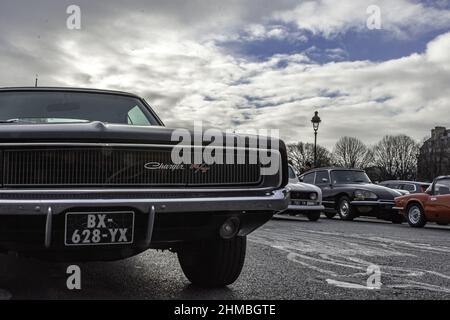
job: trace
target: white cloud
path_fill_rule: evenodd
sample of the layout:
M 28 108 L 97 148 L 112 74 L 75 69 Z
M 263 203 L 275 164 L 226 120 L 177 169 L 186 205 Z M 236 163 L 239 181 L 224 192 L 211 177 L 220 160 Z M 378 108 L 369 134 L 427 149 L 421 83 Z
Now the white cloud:
M 202 13 L 193 13 L 182 19 L 186 6 L 171 6 L 144 10 L 120 11 L 120 15 L 110 14 L 98 15 L 87 11 L 80 33 L 53 27 L 62 18 L 55 18 L 47 23 L 52 26 L 28 33 L 18 29 L 27 27 L 19 25 L 0 35 L 0 85 L 20 85 L 33 84 L 34 73 L 40 73 L 41 85 L 60 85 L 117 89 L 134 92 L 146 97 L 169 126 L 191 126 L 194 120 L 205 120 L 208 125 L 221 128 L 275 128 L 281 130 L 282 137 L 288 141 L 302 140 L 312 141 L 311 117 L 317 108 L 323 120 L 319 133 L 319 142 L 331 147 L 341 135 L 351 135 L 359 137 L 368 143 L 374 143 L 385 134 L 407 133 L 419 140 L 435 125 L 450 125 L 447 121 L 450 102 L 450 58 L 448 54 L 450 45 L 450 33 L 444 34 L 430 42 L 425 53 L 412 55 L 399 59 L 378 63 L 363 61 L 316 64 L 303 54 L 275 55 L 264 61 L 253 61 L 229 55 L 214 42 L 218 34 L 226 38 L 236 30 L 240 18 L 246 17 L 241 29 L 249 27 L 255 37 L 282 36 L 286 30 L 273 24 L 264 25 L 249 8 L 243 9 L 240 4 L 233 2 L 232 10 L 225 10 L 218 22 L 210 22 L 222 13 L 213 6 L 197 7 Z M 320 29 L 320 19 L 316 20 L 313 13 L 326 8 L 306 3 L 311 7 L 304 26 L 330 35 L 348 24 L 349 7 L 345 4 L 338 8 L 335 17 Z M 329 50 L 326 54 L 335 56 L 336 61 L 346 53 L 341 50 Z M 202 22 L 194 22 L 208 9 L 212 12 Z M 411 15 L 405 6 L 404 18 L 400 17 L 397 21 L 407 21 Z M 272 17 L 273 7 L 264 11 L 263 16 Z M 10 22 L 0 19 L 0 28 Z M 205 30 L 214 35 L 210 39 L 206 36 Z M 344 13 L 344 22 L 339 18 Z
M 290 23 L 295 23 L 299 28 L 308 30 L 316 34 L 320 34 L 326 37 L 332 37 L 353 30 L 367 30 L 367 8 L 371 5 L 377 5 L 381 11 L 381 17 L 382 29 L 388 32 L 392 37 L 401 38 L 406 38 L 433 30 L 438 30 L 450 27 L 450 10 L 440 9 L 422 4 L 423 3 L 404 0 L 380 0 L 376 1 L 370 0 L 342 0 L 340 1 L 328 0 L 309 1 L 303 1 L 293 10 L 281 10 L 273 14 L 273 17 L 278 20 Z

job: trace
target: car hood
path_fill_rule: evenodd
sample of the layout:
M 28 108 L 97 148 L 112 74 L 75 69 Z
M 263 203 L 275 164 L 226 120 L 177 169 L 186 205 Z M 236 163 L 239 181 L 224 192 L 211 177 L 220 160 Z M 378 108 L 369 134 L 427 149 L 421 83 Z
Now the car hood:
M 290 191 L 305 192 L 316 192 L 318 195 L 318 199 L 320 203 L 322 200 L 322 192 L 320 188 L 314 185 L 310 184 L 302 183 L 303 182 L 299 182 L 295 183 L 290 183 L 287 185 L 287 189 Z
M 84 123 L 60 123 L 46 124 L 0 123 L 0 142 L 6 143 L 25 142 L 94 142 L 139 143 L 170 144 L 177 145 L 179 140 L 173 141 L 172 136 L 176 129 L 159 126 L 136 126 L 121 124 L 109 124 L 98 121 Z M 186 131 L 190 134 L 192 143 L 196 137 L 205 144 L 209 144 L 209 141 L 202 141 L 202 132 L 196 133 L 192 131 Z M 284 149 L 284 143 L 278 139 L 280 149 Z M 223 133 L 224 137 L 232 136 L 237 137 L 232 133 Z M 224 144 L 227 139 L 223 138 Z M 268 142 L 270 146 L 270 139 Z
M 289 183 L 287 187 L 294 191 L 316 192 L 321 192 L 321 189 L 318 187 L 314 185 L 299 182 L 295 183 Z
M 376 194 L 380 200 L 393 200 L 397 197 L 403 195 L 399 192 L 389 188 L 374 184 L 364 183 L 357 184 L 359 183 L 355 184 L 351 184 L 339 185 L 342 187 L 349 188 L 355 190 L 366 190 L 372 192 Z

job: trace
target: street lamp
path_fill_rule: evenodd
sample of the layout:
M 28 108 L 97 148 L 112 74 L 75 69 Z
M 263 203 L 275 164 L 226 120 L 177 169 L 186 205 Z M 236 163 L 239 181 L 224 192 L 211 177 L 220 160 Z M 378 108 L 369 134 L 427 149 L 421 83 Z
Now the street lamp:
M 317 132 L 319 128 L 321 121 L 320 117 L 318 115 L 318 111 L 315 111 L 315 114 L 311 120 L 313 126 L 315 138 L 314 147 L 314 167 L 318 166 L 317 165 Z

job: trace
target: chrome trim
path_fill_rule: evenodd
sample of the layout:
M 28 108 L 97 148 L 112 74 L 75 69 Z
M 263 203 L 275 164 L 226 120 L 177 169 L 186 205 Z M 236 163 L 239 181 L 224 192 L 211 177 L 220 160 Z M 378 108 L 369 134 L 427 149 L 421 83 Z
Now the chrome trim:
M 49 248 L 51 244 L 52 230 L 52 221 L 53 215 L 52 208 L 50 205 L 47 210 L 46 222 L 45 231 L 45 247 L 48 248 Z
M 279 211 L 284 210 L 288 207 L 289 195 L 285 189 L 279 189 L 266 196 L 220 197 L 192 198 L 179 198 L 167 199 L 163 198 L 121 199 L 46 199 L 42 200 L 22 199 L 0 199 L 0 215 L 9 215 L 13 214 L 24 215 L 45 215 L 41 208 L 51 206 L 53 215 L 58 214 L 76 207 L 131 207 L 142 212 L 149 212 L 152 206 L 161 213 L 168 212 L 178 213 L 187 212 L 203 212 L 207 213 L 213 211 L 233 211 L 237 212 L 252 211 Z
M 394 207 L 391 209 L 396 210 L 403 211 L 404 209 L 404 207 Z
M 25 189 L 18 188 L 12 189 L 0 189 L 0 195 L 4 193 L 7 194 L 22 194 L 43 193 L 45 194 L 50 193 L 62 194 L 66 193 L 75 194 L 100 193 L 161 193 L 166 192 L 174 194 L 179 193 L 212 192 L 229 192 L 246 190 L 247 191 L 264 191 L 268 190 L 272 191 L 275 187 L 257 188 L 232 188 L 214 189 L 193 187 L 188 189 L 186 188 L 113 188 L 101 188 L 97 189 L 87 188 L 68 188 L 48 189 L 44 188 L 32 189 L 27 188 Z
M 200 145 L 178 144 L 170 145 L 164 144 L 145 144 L 141 143 L 137 144 L 129 143 L 96 143 L 62 142 L 40 142 L 32 143 L 34 142 L 24 143 L 0 143 L 0 147 L 5 146 L 81 146 L 104 147 L 136 147 L 149 148 L 147 147 L 156 148 L 167 148 L 180 147 L 203 148 L 210 146 L 206 145 L 198 146 Z M 236 147 L 218 146 L 217 148 L 238 150 L 257 151 L 269 151 L 275 151 L 279 153 L 279 151 L 275 149 Z
M 395 205 L 395 201 L 362 201 L 356 200 L 358 201 L 353 201 L 349 203 L 352 205 Z
M 154 205 L 152 205 L 148 216 L 147 228 L 146 237 L 144 241 L 144 246 L 149 246 L 151 242 L 154 227 L 155 213 L 155 209 Z
M 81 146 L 104 147 L 121 147 L 158 148 L 188 147 L 194 148 L 203 148 L 208 146 L 189 145 L 177 144 L 173 145 L 161 144 L 144 144 L 122 143 L 99 143 L 57 142 L 48 142 L 26 143 L 0 143 L 0 147 L 7 146 L 62 146 Z M 221 148 L 225 150 L 231 149 L 235 150 L 258 151 L 269 151 L 276 152 L 279 157 L 279 166 L 278 174 L 279 178 L 278 183 L 275 188 L 279 188 L 282 184 L 283 178 L 283 163 L 280 151 L 276 149 L 236 147 L 230 147 L 222 146 Z M 264 191 L 273 189 L 274 187 L 266 187 L 262 188 L 250 188 L 216 189 L 195 189 L 199 191 L 204 190 L 215 190 L 219 191 L 228 190 L 236 191 L 247 190 L 256 191 L 260 190 Z M 173 193 L 173 189 L 150 189 L 153 190 L 171 190 Z M 263 180 L 264 179 L 264 175 L 262 175 Z M 132 190 L 130 189 L 123 189 L 126 190 Z
M 321 211 L 325 210 L 325 207 L 322 205 L 309 206 L 299 205 L 289 205 L 288 208 L 288 210 L 302 211 Z

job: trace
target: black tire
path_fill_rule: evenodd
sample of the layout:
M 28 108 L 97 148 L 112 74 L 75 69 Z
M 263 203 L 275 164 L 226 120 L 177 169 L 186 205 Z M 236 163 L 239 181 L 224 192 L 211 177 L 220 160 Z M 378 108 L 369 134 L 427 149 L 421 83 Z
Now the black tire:
M 307 214 L 307 217 L 309 221 L 318 221 L 320 217 L 321 213 L 320 211 L 316 212 L 311 212 Z
M 178 251 L 178 257 L 180 265 L 185 275 L 192 284 L 202 287 L 219 287 L 226 286 L 233 283 L 239 277 L 245 260 L 246 246 L 246 237 L 239 237 L 237 236 L 229 240 L 225 240 L 220 238 L 198 243 L 194 245 L 185 246 Z
M 337 212 L 326 212 L 324 213 L 325 215 L 328 219 L 332 219 L 336 216 Z
M 350 198 L 346 196 L 341 196 L 343 197 L 339 198 L 337 210 L 341 220 L 348 221 L 352 221 L 355 217 L 355 215 L 354 210 L 350 204 Z
M 402 224 L 404 221 L 404 217 L 399 214 L 394 214 L 391 219 L 391 222 L 394 224 Z
M 408 205 L 406 215 L 408 224 L 412 227 L 419 228 L 424 227 L 427 223 L 423 208 L 420 204 L 415 203 Z

